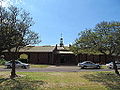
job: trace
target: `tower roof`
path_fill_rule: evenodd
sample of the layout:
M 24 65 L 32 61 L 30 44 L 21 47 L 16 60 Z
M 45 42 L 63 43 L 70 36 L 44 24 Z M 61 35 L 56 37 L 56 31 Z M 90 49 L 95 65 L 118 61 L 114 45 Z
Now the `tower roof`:
M 63 42 L 63 38 L 61 33 L 60 43 L 60 47 L 63 47 L 64 46 Z

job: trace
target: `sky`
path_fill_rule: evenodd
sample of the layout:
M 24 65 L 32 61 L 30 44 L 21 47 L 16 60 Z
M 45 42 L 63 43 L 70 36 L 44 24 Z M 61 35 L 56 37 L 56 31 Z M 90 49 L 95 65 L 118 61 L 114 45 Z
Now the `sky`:
M 60 43 L 60 42 L 61 32 L 64 40 L 64 45 L 68 45 L 74 43 L 75 39 L 78 38 L 78 33 L 86 29 L 93 28 L 96 24 L 101 22 L 104 21 L 120 21 L 120 0 L 6 0 L 17 6 L 24 8 L 26 11 L 30 12 L 31 16 L 33 19 L 35 23 L 32 27 L 32 30 L 38 33 L 42 41 L 39 45 L 55 45 Z M 4 6 L 6 5 L 3 2 Z

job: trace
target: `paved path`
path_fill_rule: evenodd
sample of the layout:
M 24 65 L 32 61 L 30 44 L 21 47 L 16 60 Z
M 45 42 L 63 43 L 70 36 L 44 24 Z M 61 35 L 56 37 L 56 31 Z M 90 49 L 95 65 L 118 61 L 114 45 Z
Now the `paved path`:
M 112 69 L 80 69 L 80 67 L 74 66 L 51 66 L 47 68 L 37 68 L 23 69 L 16 69 L 16 71 L 21 72 L 75 72 L 88 71 L 112 71 Z M 11 71 L 11 69 L 0 68 L 0 71 Z

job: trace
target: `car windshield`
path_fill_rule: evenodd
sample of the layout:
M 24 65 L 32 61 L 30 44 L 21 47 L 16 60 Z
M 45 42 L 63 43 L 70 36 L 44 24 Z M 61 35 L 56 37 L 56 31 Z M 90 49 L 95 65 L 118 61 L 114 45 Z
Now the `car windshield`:
M 108 63 L 111 64 L 113 64 L 113 62 Z
M 17 61 L 14 63 L 19 64 L 21 63 Z

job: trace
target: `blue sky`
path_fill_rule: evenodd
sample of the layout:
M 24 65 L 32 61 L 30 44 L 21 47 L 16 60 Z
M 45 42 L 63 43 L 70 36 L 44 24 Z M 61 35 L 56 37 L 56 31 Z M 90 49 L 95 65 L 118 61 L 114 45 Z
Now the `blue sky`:
M 39 33 L 40 36 L 42 41 L 39 45 L 52 45 L 59 44 L 59 40 L 61 36 L 61 32 L 63 34 L 64 42 L 65 46 L 66 45 L 72 44 L 77 37 L 78 37 L 78 33 L 87 28 L 91 28 L 95 26 L 95 24 L 96 24 L 102 21 L 120 21 L 120 0 L 25 0 L 23 1 L 24 3 L 20 5 L 26 10 L 30 12 L 32 17 L 33 17 L 35 24 L 32 28 L 35 32 Z

